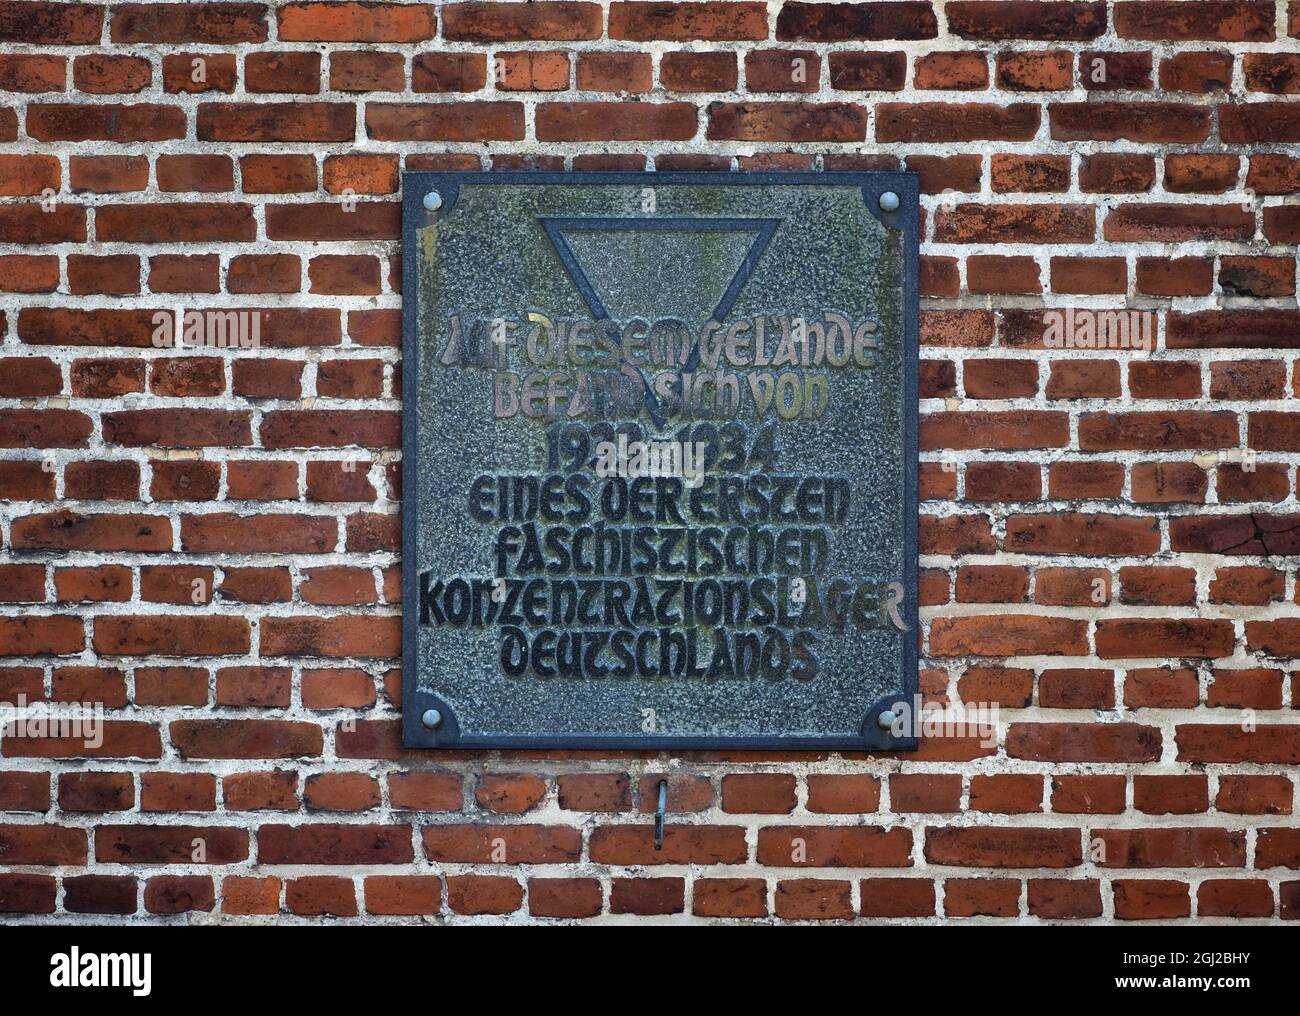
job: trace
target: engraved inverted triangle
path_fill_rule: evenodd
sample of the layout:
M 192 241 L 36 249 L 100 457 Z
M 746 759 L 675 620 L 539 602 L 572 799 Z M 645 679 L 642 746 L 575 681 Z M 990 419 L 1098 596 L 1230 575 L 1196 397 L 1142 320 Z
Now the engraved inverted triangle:
M 769 218 L 677 218 L 539 217 L 540 222 L 569 275 L 595 318 L 654 320 L 675 315 L 692 326 L 725 319 L 755 269 L 781 220 Z

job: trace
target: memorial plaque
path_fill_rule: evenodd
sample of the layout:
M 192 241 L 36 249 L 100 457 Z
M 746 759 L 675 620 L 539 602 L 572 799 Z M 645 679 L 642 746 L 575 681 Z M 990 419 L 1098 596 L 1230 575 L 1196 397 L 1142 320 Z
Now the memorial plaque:
M 405 744 L 412 747 L 731 748 L 911 749 L 917 742 L 906 722 L 917 680 L 917 182 L 912 174 L 433 173 L 404 176 L 403 531 Z

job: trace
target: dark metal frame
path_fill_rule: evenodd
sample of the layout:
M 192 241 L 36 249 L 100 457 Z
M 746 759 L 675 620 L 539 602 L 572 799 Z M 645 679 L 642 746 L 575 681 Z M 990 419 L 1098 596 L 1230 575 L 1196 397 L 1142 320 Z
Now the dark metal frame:
M 918 546 L 919 176 L 902 172 L 704 172 L 437 172 L 402 174 L 403 210 L 403 459 L 402 533 L 403 537 L 403 743 L 405 747 L 511 749 L 796 750 L 904 751 L 917 749 L 919 717 L 912 714 L 913 731 L 897 737 L 879 725 L 879 717 L 900 702 L 913 711 L 918 685 L 919 622 L 918 617 Z M 787 736 L 735 737 L 540 734 L 519 736 L 462 735 L 453 710 L 435 694 L 419 689 L 415 658 L 418 630 L 418 574 L 414 564 L 417 517 L 416 490 L 416 383 L 419 376 L 416 231 L 454 207 L 461 184 L 606 184 L 651 186 L 808 185 L 860 187 L 867 209 L 888 228 L 900 231 L 903 260 L 904 309 L 903 360 L 904 592 L 902 616 L 910 628 L 904 633 L 901 690 L 876 702 L 865 715 L 858 737 Z M 424 727 L 421 716 L 431 707 L 439 710 L 444 720 L 435 731 Z M 444 200 L 441 208 L 432 214 L 423 208 L 424 195 L 436 190 Z M 899 196 L 899 207 L 891 213 L 880 209 L 879 196 L 891 191 Z

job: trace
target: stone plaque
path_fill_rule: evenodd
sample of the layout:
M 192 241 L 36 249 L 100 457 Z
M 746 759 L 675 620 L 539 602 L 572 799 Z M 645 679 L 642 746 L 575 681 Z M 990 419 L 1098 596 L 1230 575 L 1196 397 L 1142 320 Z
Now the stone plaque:
M 426 747 L 909 749 L 917 745 L 907 716 L 917 680 L 917 185 L 915 175 L 874 173 L 430 173 L 404 177 L 403 531 L 405 744 Z

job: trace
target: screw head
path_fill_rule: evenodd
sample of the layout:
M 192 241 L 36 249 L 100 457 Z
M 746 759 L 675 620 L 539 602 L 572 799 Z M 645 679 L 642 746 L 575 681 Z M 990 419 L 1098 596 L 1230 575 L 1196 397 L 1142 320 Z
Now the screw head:
M 424 711 L 422 715 L 422 722 L 425 727 L 431 729 L 436 729 L 443 723 L 443 717 L 440 711 L 435 708 L 431 708 Z
M 895 721 L 895 713 L 891 710 L 885 710 L 880 713 L 877 720 L 878 726 L 882 729 L 891 729 Z
M 438 210 L 442 205 L 442 199 L 439 193 L 435 191 L 429 191 L 423 198 L 422 202 L 425 209 L 431 212 Z
M 879 203 L 881 209 L 887 212 L 892 212 L 897 210 L 900 205 L 900 201 L 899 197 L 895 192 L 887 191 L 880 196 Z

